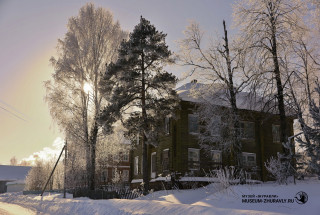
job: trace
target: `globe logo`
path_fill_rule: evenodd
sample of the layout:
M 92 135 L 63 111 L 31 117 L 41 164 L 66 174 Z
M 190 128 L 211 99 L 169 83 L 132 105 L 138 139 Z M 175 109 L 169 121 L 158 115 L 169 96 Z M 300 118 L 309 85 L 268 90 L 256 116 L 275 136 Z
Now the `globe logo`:
M 295 198 L 296 202 L 299 204 L 305 204 L 308 200 L 308 196 L 305 192 L 301 191 L 297 193 L 294 198 Z

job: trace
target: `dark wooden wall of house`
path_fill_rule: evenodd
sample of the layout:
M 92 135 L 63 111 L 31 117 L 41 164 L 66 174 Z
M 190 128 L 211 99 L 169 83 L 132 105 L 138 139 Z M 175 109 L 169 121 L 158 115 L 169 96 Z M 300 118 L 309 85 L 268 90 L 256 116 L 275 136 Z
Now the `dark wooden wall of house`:
M 195 107 L 191 102 L 182 101 L 181 104 L 180 109 L 176 111 L 176 115 L 170 122 L 170 134 L 165 135 L 160 137 L 158 147 L 150 146 L 148 148 L 149 174 L 151 169 L 151 153 L 156 151 L 156 176 L 162 173 L 162 176 L 166 176 L 170 172 L 178 172 L 183 175 L 188 172 L 188 148 L 195 148 L 200 149 L 197 139 L 197 135 L 189 134 L 188 129 L 188 114 L 192 114 Z M 242 139 L 242 152 L 256 153 L 256 161 L 259 172 L 259 179 L 264 181 L 268 179 L 268 174 L 263 164 L 272 156 L 277 156 L 277 152 L 283 152 L 282 144 L 273 142 L 272 131 L 272 124 L 280 125 L 278 116 L 270 114 L 246 110 L 240 110 L 239 114 L 240 114 L 241 121 L 247 121 L 254 122 L 255 135 L 254 139 Z M 132 151 L 131 162 L 131 173 L 132 179 L 141 179 L 141 162 L 142 152 L 141 143 Z M 200 171 L 195 173 L 199 175 L 204 175 L 205 171 L 209 171 L 210 167 L 210 159 L 208 155 L 204 150 L 200 150 Z M 166 172 L 162 172 L 162 154 L 163 150 L 168 148 L 170 150 L 169 157 L 170 166 L 170 171 Z M 134 156 L 139 156 L 139 175 L 133 175 Z M 288 117 L 287 122 L 288 132 L 288 136 L 293 135 L 293 117 Z M 227 153 L 223 153 L 223 165 L 229 165 Z

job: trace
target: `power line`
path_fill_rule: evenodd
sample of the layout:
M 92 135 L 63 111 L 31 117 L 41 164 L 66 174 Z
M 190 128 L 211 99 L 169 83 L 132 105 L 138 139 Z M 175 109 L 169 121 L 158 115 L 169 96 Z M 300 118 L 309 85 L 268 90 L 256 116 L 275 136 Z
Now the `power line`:
M 0 103 L 1 103 L 6 106 L 6 108 L 12 109 L 10 110 L 18 114 L 23 117 L 28 119 L 28 115 L 27 117 L 24 113 L 21 112 L 11 105 L 7 103 L 1 99 L 0 98 Z
M 17 118 L 22 120 L 26 122 L 28 122 L 28 121 L 13 113 L 5 108 L 1 106 L 0 107 L 0 108 L 9 113 Z

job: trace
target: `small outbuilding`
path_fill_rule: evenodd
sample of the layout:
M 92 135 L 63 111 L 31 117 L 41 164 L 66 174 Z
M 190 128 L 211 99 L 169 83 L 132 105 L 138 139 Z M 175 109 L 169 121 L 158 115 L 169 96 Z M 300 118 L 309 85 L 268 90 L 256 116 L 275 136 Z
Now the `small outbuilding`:
M 16 166 L 4 165 L 0 165 L 0 193 L 11 192 L 16 192 L 23 191 L 23 190 L 25 186 L 25 180 L 27 175 L 31 168 L 30 166 Z

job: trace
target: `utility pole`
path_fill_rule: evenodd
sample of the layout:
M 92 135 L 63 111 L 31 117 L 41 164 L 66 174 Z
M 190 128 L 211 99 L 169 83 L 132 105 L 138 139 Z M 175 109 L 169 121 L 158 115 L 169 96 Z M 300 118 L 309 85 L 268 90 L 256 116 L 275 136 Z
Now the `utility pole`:
M 49 181 L 51 178 L 54 172 L 59 161 L 64 150 L 66 146 L 65 145 L 62 149 L 57 161 L 56 162 L 56 163 L 47 181 L 45 185 L 42 190 L 41 196 L 43 196 L 43 194 L 49 182 Z
M 64 167 L 64 193 L 63 198 L 66 198 L 66 180 L 67 176 L 66 172 L 67 168 L 67 139 L 65 142 L 65 148 L 64 146 L 65 152 Z

